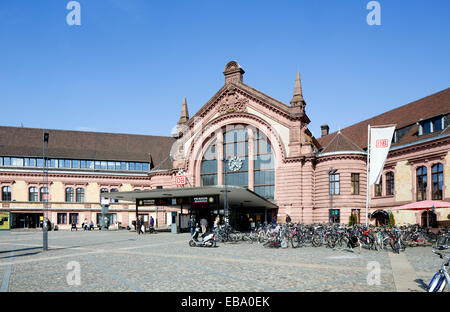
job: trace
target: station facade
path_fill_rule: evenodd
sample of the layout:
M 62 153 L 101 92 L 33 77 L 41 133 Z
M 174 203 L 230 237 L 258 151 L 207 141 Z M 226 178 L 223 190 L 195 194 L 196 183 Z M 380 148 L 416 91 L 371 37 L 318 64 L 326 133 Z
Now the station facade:
M 292 99 L 289 104 L 283 103 L 251 87 L 244 83 L 244 71 L 236 61 L 227 63 L 224 72 L 224 84 L 197 113 L 189 117 L 187 101 L 183 100 L 180 119 L 172 136 L 163 137 L 54 130 L 49 130 L 49 169 L 50 219 L 61 228 L 68 227 L 74 217 L 80 225 L 85 219 L 96 222 L 101 211 L 102 193 L 176 188 L 176 176 L 186 176 L 186 187 L 198 187 L 231 185 L 245 188 L 279 207 L 272 216 L 282 222 L 288 213 L 293 221 L 307 223 L 332 222 L 347 223 L 352 213 L 360 223 L 365 223 L 367 140 L 367 126 L 396 124 L 393 142 L 383 172 L 380 184 L 372 187 L 370 194 L 370 223 L 385 223 L 386 213 L 392 208 L 411 202 L 431 199 L 450 201 L 450 88 L 332 133 L 327 125 L 322 125 L 321 138 L 314 137 L 308 127 L 310 121 L 306 113 L 306 105 L 298 72 L 295 82 Z M 42 188 L 42 129 L 0 127 L 0 175 L 2 211 L 12 213 L 11 226 L 24 227 L 35 225 L 42 211 L 41 193 L 47 193 Z M 119 226 L 129 226 L 136 219 L 135 203 L 116 200 L 110 203 L 110 222 Z M 169 213 L 177 209 L 176 205 L 165 205 L 161 203 L 138 208 L 146 221 L 152 215 L 160 227 L 167 225 Z M 423 223 L 422 212 L 403 212 L 394 212 L 397 224 Z M 433 212 L 439 224 L 448 224 L 450 215 L 448 209 L 438 209 Z

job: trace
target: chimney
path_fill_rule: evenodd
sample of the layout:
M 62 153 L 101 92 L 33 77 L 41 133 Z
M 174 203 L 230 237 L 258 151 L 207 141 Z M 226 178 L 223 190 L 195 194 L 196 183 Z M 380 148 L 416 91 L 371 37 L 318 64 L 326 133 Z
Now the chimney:
M 225 84 L 232 83 L 230 82 L 238 83 L 242 83 L 243 81 L 243 75 L 245 72 L 236 61 L 230 61 L 225 67 L 225 69 L 223 73 L 225 77 Z
M 328 135 L 329 133 L 329 126 L 325 124 L 326 125 L 322 125 L 321 128 L 321 135 L 322 137 Z

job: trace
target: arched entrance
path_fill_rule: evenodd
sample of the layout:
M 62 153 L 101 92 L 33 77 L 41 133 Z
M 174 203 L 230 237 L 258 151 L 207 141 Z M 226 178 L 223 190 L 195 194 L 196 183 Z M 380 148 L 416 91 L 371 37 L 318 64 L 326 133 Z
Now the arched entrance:
M 435 213 L 433 211 L 427 210 L 428 211 L 424 211 L 421 215 L 421 226 L 424 227 L 430 227 L 434 228 L 437 227 L 437 217 Z
M 375 225 L 378 226 L 388 225 L 389 223 L 389 213 L 384 210 L 377 210 L 371 214 L 371 219 L 375 219 Z

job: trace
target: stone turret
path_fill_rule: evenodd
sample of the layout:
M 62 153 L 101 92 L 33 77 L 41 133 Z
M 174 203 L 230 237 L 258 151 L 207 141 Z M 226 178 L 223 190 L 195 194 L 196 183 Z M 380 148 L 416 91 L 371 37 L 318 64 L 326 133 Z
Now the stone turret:
M 225 84 L 232 83 L 230 82 L 238 83 L 242 83 L 243 81 L 243 75 L 245 72 L 241 67 L 236 61 L 230 61 L 225 67 L 225 69 L 223 73 L 225 77 Z
M 291 106 L 294 107 L 300 107 L 301 111 L 304 112 L 304 109 L 306 105 L 306 103 L 304 100 L 302 93 L 301 81 L 299 72 L 297 72 L 295 83 L 294 92 L 292 100 L 290 102 Z
M 182 107 L 181 111 L 180 118 L 177 124 L 185 124 L 189 119 L 189 115 L 188 111 L 187 102 L 186 98 L 184 98 L 182 103 Z

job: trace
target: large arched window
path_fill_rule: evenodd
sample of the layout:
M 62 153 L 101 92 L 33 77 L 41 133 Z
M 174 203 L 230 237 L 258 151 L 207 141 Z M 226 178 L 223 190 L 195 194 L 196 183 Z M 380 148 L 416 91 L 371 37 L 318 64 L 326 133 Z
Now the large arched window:
M 38 188 L 36 187 L 30 187 L 29 190 L 29 201 L 32 202 L 37 202 L 38 200 Z
M 74 202 L 74 189 L 70 187 L 69 187 L 65 189 L 65 201 L 68 202 Z
M 418 201 L 425 200 L 426 200 L 427 180 L 427 168 L 424 166 L 420 167 L 416 170 L 416 178 L 417 182 L 416 185 L 417 199 Z
M 76 191 L 76 202 L 80 203 L 84 202 L 84 198 L 85 194 L 84 188 L 77 188 Z
M 442 200 L 443 196 L 443 165 L 439 163 L 432 166 L 432 199 L 435 200 Z
M 3 187 L 2 188 L 2 201 L 11 201 L 11 196 L 12 190 L 10 186 L 5 186 Z
M 238 186 L 248 188 L 249 184 L 249 176 L 254 176 L 254 191 L 261 196 L 268 199 L 274 199 L 275 172 L 274 157 L 271 144 L 265 135 L 258 130 L 254 129 L 253 144 L 253 154 L 249 155 L 249 144 L 248 129 L 241 125 L 236 125 L 234 129 L 225 132 L 223 136 L 223 154 L 225 159 L 223 162 L 223 184 Z M 218 184 L 218 162 L 223 160 L 218 160 L 218 145 L 215 139 L 207 148 L 202 160 L 201 167 L 201 182 L 203 186 Z M 248 165 L 253 161 L 253 166 Z

